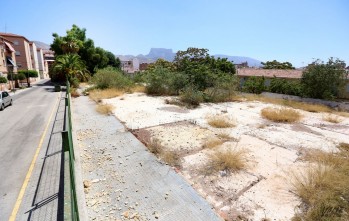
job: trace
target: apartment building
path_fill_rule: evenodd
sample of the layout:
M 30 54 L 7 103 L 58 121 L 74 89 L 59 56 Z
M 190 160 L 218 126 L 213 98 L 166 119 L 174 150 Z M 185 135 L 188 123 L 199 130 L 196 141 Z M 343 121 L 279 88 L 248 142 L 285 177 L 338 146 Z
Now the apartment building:
M 26 37 L 10 33 L 1 33 L 0 31 L 0 36 L 1 36 L 7 39 L 12 42 L 13 42 L 13 47 L 15 51 L 16 63 L 18 71 L 19 70 L 36 70 L 35 64 L 38 62 L 34 60 L 38 57 L 34 55 L 33 56 L 31 51 L 35 48 L 36 51 L 36 46 L 32 44 L 31 43 Z
M 15 49 L 13 47 L 13 42 L 7 39 L 0 35 L 0 75 L 2 75 L 6 76 L 8 73 L 17 72 L 16 61 L 15 53 Z

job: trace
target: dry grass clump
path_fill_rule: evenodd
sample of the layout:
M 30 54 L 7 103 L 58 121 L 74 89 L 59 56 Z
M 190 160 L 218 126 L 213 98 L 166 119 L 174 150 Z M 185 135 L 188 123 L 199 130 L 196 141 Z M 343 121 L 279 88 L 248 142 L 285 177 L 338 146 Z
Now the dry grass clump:
M 205 168 L 206 173 L 211 174 L 219 171 L 223 171 L 230 172 L 234 173 L 247 168 L 247 163 L 248 151 L 239 149 L 241 150 L 232 149 L 234 150 L 218 151 L 217 151 L 209 155 L 209 158 L 208 163 Z
M 277 122 L 290 123 L 299 121 L 301 119 L 301 115 L 299 112 L 289 108 L 283 108 L 285 107 L 279 108 L 274 108 L 269 107 L 262 109 L 261 112 L 262 117 L 272 121 Z
M 130 87 L 130 92 L 134 93 L 138 92 L 139 93 L 145 93 L 146 91 L 146 87 L 143 85 L 137 85 L 133 86 L 131 89 Z
M 216 128 L 230 128 L 235 126 L 235 124 L 233 120 L 224 115 L 216 115 L 212 116 L 209 116 L 207 120 L 209 125 Z
M 318 104 L 313 104 L 302 102 L 289 100 L 274 98 L 265 97 L 260 95 L 247 95 L 241 96 L 240 94 L 240 98 L 236 97 L 235 96 L 235 100 L 239 100 L 238 99 L 246 101 L 257 101 L 279 105 L 290 107 L 297 109 L 303 110 L 305 111 L 318 113 L 319 112 L 332 112 L 333 110 L 329 107 L 324 105 Z
M 332 114 L 328 114 L 324 116 L 321 118 L 325 121 L 332 123 L 336 123 L 336 124 L 341 122 L 342 121 L 338 116 L 330 115 Z
M 304 159 L 309 161 L 312 165 L 302 173 L 294 174 L 292 181 L 293 191 L 302 201 L 301 209 L 299 213 L 297 213 L 293 220 L 308 220 L 312 221 L 323 220 L 349 220 L 349 163 L 348 158 L 349 156 L 347 151 L 340 149 L 340 151 L 335 153 L 329 153 L 317 150 L 318 151 L 311 151 L 305 155 Z M 341 146 L 347 147 L 348 143 Z
M 74 98 L 81 96 L 80 95 L 77 90 L 76 88 L 71 88 L 70 91 L 71 97 L 75 97 Z
M 349 144 L 347 143 L 340 143 L 338 146 L 338 147 L 341 151 L 345 151 L 349 152 Z
M 223 141 L 225 142 L 230 141 L 235 141 L 235 142 L 239 140 L 235 138 L 230 136 L 229 134 L 225 133 L 220 133 L 216 135 L 218 136 L 217 137 Z
M 348 112 L 338 111 L 340 112 L 335 112 L 334 114 L 344 117 L 349 118 L 349 113 Z
M 114 110 L 114 106 L 109 104 L 98 104 L 96 108 L 96 110 L 97 112 L 105 115 L 109 115 L 112 114 L 113 110 Z
M 96 102 L 101 102 L 102 99 L 107 99 L 116 97 L 124 94 L 126 92 L 124 91 L 119 89 L 111 88 L 109 89 L 103 89 L 105 90 L 96 89 L 89 91 L 89 95 L 90 99 L 91 99 Z
M 160 159 L 167 164 L 171 166 L 175 166 L 179 167 L 180 165 L 180 159 L 178 155 L 178 154 L 173 151 L 171 151 L 165 150 L 165 149 L 161 144 L 161 142 L 157 139 L 152 139 L 147 145 L 149 151 L 155 155 Z
M 212 138 L 208 138 L 205 142 L 203 146 L 203 148 L 213 148 L 221 145 L 225 142 L 224 141 L 218 138 L 214 138 L 216 137 Z

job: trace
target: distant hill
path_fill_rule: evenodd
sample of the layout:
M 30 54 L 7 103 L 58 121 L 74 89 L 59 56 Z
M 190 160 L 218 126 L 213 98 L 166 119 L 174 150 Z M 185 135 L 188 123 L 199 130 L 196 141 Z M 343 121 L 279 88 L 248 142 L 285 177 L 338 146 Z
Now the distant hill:
M 142 54 L 136 56 L 132 55 L 116 55 L 121 61 L 130 60 L 134 58 L 138 59 L 140 63 L 151 63 L 155 61 L 160 58 L 164 59 L 168 61 L 173 61 L 175 57 L 175 54 L 172 49 L 158 48 L 151 48 L 150 52 L 146 55 L 142 55 Z M 227 58 L 228 60 L 233 62 L 235 64 L 239 64 L 244 62 L 248 62 L 249 67 L 258 67 L 262 66 L 260 61 L 252 58 L 246 57 L 236 56 L 232 56 L 226 55 L 218 54 L 212 56 L 216 57 Z

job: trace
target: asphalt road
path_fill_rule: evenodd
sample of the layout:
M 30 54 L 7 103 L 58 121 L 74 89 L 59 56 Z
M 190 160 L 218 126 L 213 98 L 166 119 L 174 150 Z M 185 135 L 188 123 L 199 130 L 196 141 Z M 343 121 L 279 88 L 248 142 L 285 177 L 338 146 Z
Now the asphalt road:
M 42 83 L 13 96 L 13 106 L 8 106 L 5 110 L 0 112 L 0 220 L 8 220 L 16 201 L 37 148 L 39 145 L 41 137 L 48 122 L 50 115 L 57 100 L 57 93 L 53 91 L 53 87 Z

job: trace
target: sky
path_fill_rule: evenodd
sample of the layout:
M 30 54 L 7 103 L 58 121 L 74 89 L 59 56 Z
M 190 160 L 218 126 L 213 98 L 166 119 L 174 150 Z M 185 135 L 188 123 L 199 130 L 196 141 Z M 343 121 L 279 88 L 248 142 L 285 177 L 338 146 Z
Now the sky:
M 1 0 L 0 32 L 7 32 L 22 35 L 31 40 L 41 41 L 49 44 L 53 42 L 52 32 L 62 35 L 75 24 L 82 28 L 86 28 L 87 37 L 93 39 L 96 45 L 116 54 L 148 54 L 151 48 L 171 48 L 175 52 L 179 50 L 185 50 L 189 47 L 208 48 L 210 54 L 224 54 L 234 56 L 246 56 L 262 61 L 278 60 L 291 62 L 295 67 L 302 67 L 317 59 L 326 60 L 331 57 L 336 57 L 345 61 L 349 66 L 349 0 L 343 0 L 100 0 L 96 1 L 88 0 L 18 0 L 15 4 L 11 1 Z

